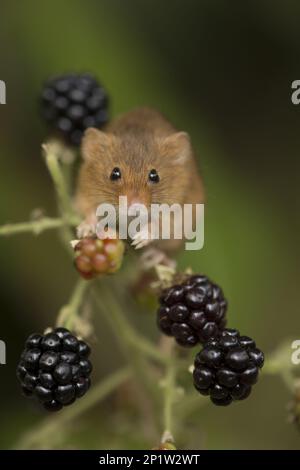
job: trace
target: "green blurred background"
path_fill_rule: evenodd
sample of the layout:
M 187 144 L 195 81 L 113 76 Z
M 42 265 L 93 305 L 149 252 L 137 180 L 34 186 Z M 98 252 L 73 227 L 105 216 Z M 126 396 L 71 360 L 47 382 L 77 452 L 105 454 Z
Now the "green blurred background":
M 165 113 L 178 128 L 189 132 L 198 154 L 207 192 L 205 247 L 200 253 L 187 252 L 180 255 L 180 264 L 206 273 L 223 286 L 230 303 L 229 324 L 256 338 L 259 347 L 270 352 L 286 338 L 300 339 L 299 300 L 299 149 L 300 108 L 291 104 L 291 81 L 300 78 L 300 59 L 299 2 L 196 0 L 63 0 L 14 2 L 1 0 L 0 35 L 0 78 L 7 84 L 7 104 L 0 107 L 0 223 L 28 220 L 33 208 L 42 208 L 50 215 L 55 215 L 55 204 L 51 182 L 41 157 L 40 147 L 48 133 L 37 113 L 37 97 L 44 79 L 53 74 L 71 71 L 91 71 L 104 83 L 111 97 L 111 116 L 140 105 L 153 106 Z M 32 332 L 52 324 L 61 305 L 67 301 L 77 276 L 55 233 L 48 232 L 37 238 L 25 235 L 0 240 L 1 323 L 0 336 L 7 343 L 7 366 L 1 366 L 0 448 L 10 448 L 34 424 L 44 417 L 21 396 L 15 376 L 15 367 L 25 338 Z M 279 378 L 266 377 L 260 381 L 250 399 L 229 408 L 221 409 L 208 405 L 197 410 L 190 419 L 181 445 L 186 448 L 299 448 L 300 435 L 287 420 L 286 404 L 291 397 Z M 140 422 L 132 411 L 119 411 L 113 414 L 108 401 L 75 422 L 71 433 L 64 438 L 62 447 L 93 448 L 150 448 L 151 444 L 140 430 Z M 98 339 L 93 358 L 98 378 L 115 368 L 120 360 L 110 334 L 94 313 Z M 159 337 L 152 316 L 141 313 L 138 326 L 155 338 Z

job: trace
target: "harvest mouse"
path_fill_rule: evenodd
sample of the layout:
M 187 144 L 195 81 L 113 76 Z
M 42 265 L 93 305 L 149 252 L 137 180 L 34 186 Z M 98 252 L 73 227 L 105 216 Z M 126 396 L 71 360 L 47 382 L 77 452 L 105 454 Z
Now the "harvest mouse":
M 79 236 L 86 236 L 90 228 L 96 224 L 95 212 L 100 203 L 109 203 L 118 206 L 119 202 L 119 196 L 127 196 L 128 206 L 135 204 L 143 204 L 148 208 L 152 203 L 161 204 L 195 204 L 204 202 L 204 192 L 202 180 L 197 168 L 194 154 L 188 134 L 184 132 L 178 132 L 168 120 L 156 110 L 148 108 L 139 108 L 122 115 L 113 121 L 102 131 L 92 128 L 86 130 L 81 146 L 83 161 L 79 174 L 76 198 L 76 206 L 78 210 L 84 217 L 84 221 L 79 227 Z M 172 238 L 168 240 L 150 240 L 151 244 L 166 253 L 172 253 L 182 246 L 182 240 Z M 143 235 L 139 235 L 131 242 L 137 249 L 149 244 L 149 240 L 143 239 Z

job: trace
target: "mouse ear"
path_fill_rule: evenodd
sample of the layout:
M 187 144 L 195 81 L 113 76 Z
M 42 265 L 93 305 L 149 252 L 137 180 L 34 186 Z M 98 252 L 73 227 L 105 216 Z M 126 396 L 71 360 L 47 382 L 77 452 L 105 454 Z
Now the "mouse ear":
M 186 163 L 189 159 L 192 152 L 191 144 L 189 135 L 185 132 L 179 132 L 172 134 L 163 140 L 162 147 L 162 152 L 167 156 L 172 159 L 172 163 L 175 165 L 181 165 Z
M 108 146 L 111 145 L 112 136 L 99 130 L 95 128 L 88 128 L 85 132 L 82 140 L 81 147 L 81 152 L 84 159 L 86 160 L 97 157 L 107 150 Z

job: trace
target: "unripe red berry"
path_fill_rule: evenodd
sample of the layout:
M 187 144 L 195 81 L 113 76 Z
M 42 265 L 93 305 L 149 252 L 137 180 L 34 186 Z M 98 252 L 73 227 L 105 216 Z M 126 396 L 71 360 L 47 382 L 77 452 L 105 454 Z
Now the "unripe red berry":
M 83 278 L 87 279 L 91 279 L 100 274 L 107 274 L 116 272 L 120 267 L 122 263 L 124 251 L 124 243 L 117 239 L 108 239 L 102 240 L 94 238 L 84 238 L 77 243 L 74 249 L 75 253 L 75 267 Z

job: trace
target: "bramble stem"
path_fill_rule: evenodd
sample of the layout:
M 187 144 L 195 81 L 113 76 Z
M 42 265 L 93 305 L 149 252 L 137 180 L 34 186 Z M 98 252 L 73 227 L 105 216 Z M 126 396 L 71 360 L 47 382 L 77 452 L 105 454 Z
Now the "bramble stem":
M 128 339 L 132 344 L 137 349 L 150 359 L 152 359 L 159 364 L 166 366 L 169 362 L 170 358 L 166 355 L 162 354 L 157 345 L 150 341 L 132 326 L 127 319 L 127 317 L 122 313 L 124 310 L 136 313 L 140 313 L 132 299 L 129 295 L 128 290 L 125 283 L 115 282 L 115 278 L 111 279 L 112 285 L 113 286 L 109 286 L 110 291 L 118 290 L 118 312 L 122 317 L 123 325 L 126 321 L 128 332 Z M 122 307 L 126 305 L 126 308 Z M 124 279 L 124 273 L 123 276 Z
M 72 406 L 65 409 L 54 416 L 45 420 L 32 431 L 26 434 L 19 442 L 15 448 L 18 449 L 49 448 L 49 442 L 53 441 L 53 438 L 61 433 L 62 429 L 72 421 L 100 402 L 121 385 L 131 376 L 131 372 L 129 368 L 124 368 L 112 374 L 92 387 L 86 396 L 72 405 Z
M 154 360 L 163 365 L 169 364 L 168 363 L 168 358 L 162 356 L 158 350 L 156 345 L 154 345 L 143 336 L 132 330 L 132 334 L 129 338 L 129 340 L 132 344 L 135 347 L 145 354 L 149 358 Z
M 66 222 L 61 228 L 61 236 L 63 241 L 69 252 L 72 253 L 72 250 L 69 244 L 73 237 L 73 234 L 68 223 L 68 218 L 72 216 L 76 215 L 73 207 L 70 195 L 68 194 L 67 185 L 65 181 L 62 169 L 59 160 L 58 156 L 53 150 L 52 146 L 45 144 L 43 148 L 45 152 L 45 159 L 47 167 L 53 181 L 56 192 L 58 205 L 62 218 Z
M 76 226 L 80 223 L 81 219 L 75 212 L 73 208 L 71 198 L 68 193 L 67 184 L 65 180 L 61 166 L 59 163 L 59 158 L 53 150 L 51 145 L 44 144 L 43 148 L 45 152 L 45 161 L 53 182 L 56 191 L 58 204 L 61 216 L 60 218 L 43 217 L 37 220 L 12 224 L 6 224 L 0 227 L 0 236 L 4 236 L 25 233 L 32 233 L 37 235 L 46 230 L 51 229 L 61 229 L 64 236 L 64 240 L 68 245 L 73 236 L 70 227 Z
M 70 299 L 69 303 L 62 308 L 58 316 L 57 322 L 57 326 L 63 326 L 66 328 L 71 330 L 74 325 L 74 322 L 79 313 L 79 310 L 86 292 L 89 287 L 90 287 L 90 283 L 80 278 L 77 283 L 73 292 Z
M 102 314 L 110 325 L 121 350 L 126 358 L 136 377 L 146 393 L 145 397 L 152 409 L 152 417 L 156 420 L 157 429 L 159 426 L 159 417 L 157 413 L 159 409 L 159 401 L 160 403 L 159 391 L 156 384 L 158 378 L 151 374 L 151 366 L 145 360 L 143 355 L 138 354 L 139 351 L 145 353 L 145 350 L 140 350 L 138 344 L 134 342 L 137 335 L 122 313 L 122 308 L 119 304 L 116 296 L 112 295 L 108 287 L 100 285 L 98 291 L 98 295 L 94 296 L 96 301 Z M 148 353 L 150 349 L 149 342 L 147 349 Z M 147 398 L 151 395 L 151 401 Z M 158 357 L 155 352 L 156 359 Z
M 46 164 L 53 181 L 57 195 L 58 201 L 59 206 L 61 211 L 64 216 L 66 215 L 73 214 L 74 212 L 64 179 L 62 170 L 60 165 L 58 161 L 58 156 L 51 150 L 51 146 L 43 145 L 43 149 L 45 150 L 45 158 Z
M 177 414 L 177 420 L 184 422 L 186 418 L 193 414 L 197 413 L 198 409 L 205 405 L 209 404 L 210 402 L 207 397 L 201 395 L 195 390 L 194 390 L 183 397 L 185 398 L 178 404 L 176 408 Z
M 151 344 L 145 340 L 145 343 L 140 337 L 139 346 L 135 341 L 137 334 L 122 313 L 122 310 L 115 297 L 110 293 L 108 288 L 104 288 L 100 285 L 97 293 L 101 295 L 95 296 L 96 302 L 98 303 L 101 312 L 105 317 L 112 328 L 113 333 L 115 334 L 116 338 L 120 345 L 120 347 L 127 355 L 129 354 L 134 363 L 137 357 L 136 351 L 139 347 L 141 343 L 147 344 L 147 351 L 151 350 L 151 356 L 155 355 L 156 360 L 159 356 L 160 358 L 159 352 L 157 356 L 157 350 L 154 354 L 154 349 Z M 145 352 L 144 347 L 143 350 Z
M 168 435 L 173 437 L 173 414 L 172 412 L 174 400 L 175 381 L 176 375 L 176 369 L 174 364 L 171 362 L 167 367 L 165 379 L 164 384 L 164 436 Z
M 0 227 L 0 236 L 5 236 L 26 233 L 31 233 L 35 235 L 39 235 L 41 233 L 46 230 L 60 228 L 64 226 L 67 222 L 62 218 L 54 218 L 44 217 L 35 221 L 24 222 L 13 224 L 6 224 Z M 69 225 L 74 226 L 78 225 L 80 222 L 80 218 L 73 216 L 69 217 L 67 221 Z
M 168 358 L 163 356 L 159 351 L 156 345 L 154 345 L 139 333 L 138 334 L 122 313 L 122 309 L 116 299 L 109 294 L 107 295 L 109 291 L 109 286 L 105 289 L 101 289 L 101 294 L 100 296 L 104 303 L 100 302 L 99 298 L 96 294 L 95 298 L 101 310 L 109 322 L 115 330 L 122 332 L 122 337 L 126 338 L 126 343 L 131 347 L 138 350 L 148 357 L 163 365 L 168 364 Z M 104 304 L 109 308 L 104 309 Z

